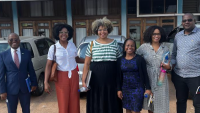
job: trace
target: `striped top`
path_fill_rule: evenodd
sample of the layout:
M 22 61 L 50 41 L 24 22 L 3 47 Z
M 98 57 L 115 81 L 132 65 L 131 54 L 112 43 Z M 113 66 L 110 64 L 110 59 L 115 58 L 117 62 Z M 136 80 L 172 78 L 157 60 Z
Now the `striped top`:
M 111 43 L 105 44 L 98 43 L 96 40 L 93 40 L 92 54 L 92 58 L 91 62 L 109 61 L 116 61 L 118 57 L 119 58 L 121 55 L 122 57 L 122 52 L 121 54 L 119 46 L 116 40 L 113 40 Z M 88 45 L 86 52 L 86 54 L 85 55 L 89 57 L 91 57 L 90 47 L 91 43 L 91 41 Z

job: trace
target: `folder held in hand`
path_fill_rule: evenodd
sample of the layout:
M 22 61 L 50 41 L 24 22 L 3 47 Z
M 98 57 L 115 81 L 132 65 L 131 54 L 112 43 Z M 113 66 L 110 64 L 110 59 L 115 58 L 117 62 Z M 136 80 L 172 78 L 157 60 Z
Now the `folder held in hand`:
M 27 87 L 30 94 L 31 91 L 31 82 L 30 77 L 29 77 L 25 79 L 26 81 Z

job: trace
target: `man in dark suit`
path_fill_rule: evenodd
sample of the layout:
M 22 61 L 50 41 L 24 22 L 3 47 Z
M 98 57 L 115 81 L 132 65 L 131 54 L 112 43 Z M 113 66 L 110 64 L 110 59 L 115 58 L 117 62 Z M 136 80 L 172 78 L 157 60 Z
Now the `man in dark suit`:
M 0 95 L 2 100 L 6 100 L 8 109 L 8 113 L 16 113 L 17 109 L 18 100 L 20 100 L 20 103 L 22 108 L 22 112 L 25 113 L 30 113 L 30 94 L 27 87 L 25 79 L 29 76 L 30 76 L 31 84 L 31 91 L 32 91 L 36 90 L 37 84 L 36 74 L 35 73 L 31 59 L 31 55 L 29 51 L 24 49 L 20 48 L 20 40 L 18 35 L 14 33 L 11 33 L 8 37 L 8 42 L 11 48 L 11 49 L 8 50 L 4 52 L 0 53 Z

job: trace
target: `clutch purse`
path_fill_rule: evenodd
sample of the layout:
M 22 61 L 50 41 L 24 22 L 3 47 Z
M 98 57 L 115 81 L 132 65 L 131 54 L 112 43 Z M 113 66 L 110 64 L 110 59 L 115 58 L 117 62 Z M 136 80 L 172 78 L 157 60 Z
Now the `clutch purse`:
M 49 80 L 52 81 L 57 82 L 57 66 L 55 52 L 56 54 L 56 47 L 54 44 L 54 52 L 53 61 L 51 69 L 51 72 Z

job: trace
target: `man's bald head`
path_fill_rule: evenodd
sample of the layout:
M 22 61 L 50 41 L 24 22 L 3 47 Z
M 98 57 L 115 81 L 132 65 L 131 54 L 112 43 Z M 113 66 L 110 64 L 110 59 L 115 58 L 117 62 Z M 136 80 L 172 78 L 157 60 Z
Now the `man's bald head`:
M 189 16 L 193 18 L 191 19 L 195 19 L 193 14 L 191 13 L 185 13 L 183 16 L 184 19 L 184 16 Z

